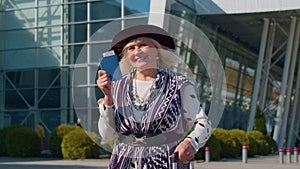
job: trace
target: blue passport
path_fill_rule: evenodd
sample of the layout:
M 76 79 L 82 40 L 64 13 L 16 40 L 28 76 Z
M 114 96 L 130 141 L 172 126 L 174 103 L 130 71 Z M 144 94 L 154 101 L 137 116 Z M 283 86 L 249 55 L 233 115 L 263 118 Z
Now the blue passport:
M 117 80 L 121 79 L 122 76 L 117 55 L 115 54 L 113 50 L 111 51 L 105 52 L 104 51 L 103 56 L 100 60 L 100 65 L 101 69 L 106 71 L 109 75 L 111 80 Z

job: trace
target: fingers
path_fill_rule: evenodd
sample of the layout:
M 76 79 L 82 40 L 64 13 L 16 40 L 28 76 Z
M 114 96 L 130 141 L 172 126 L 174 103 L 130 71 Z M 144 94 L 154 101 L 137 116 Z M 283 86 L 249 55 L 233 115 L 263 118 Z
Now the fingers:
M 97 85 L 100 90 L 106 95 L 110 94 L 111 86 L 111 81 L 109 77 L 109 75 L 106 71 L 102 70 L 99 70 L 98 73 Z
M 183 163 L 193 160 L 194 156 L 194 153 L 188 152 L 190 151 L 186 151 L 184 152 L 179 152 L 179 154 L 178 158 L 179 156 L 178 161 L 181 163 Z
M 188 161 L 190 161 L 194 158 L 195 152 L 195 150 L 191 144 L 188 140 L 185 140 L 182 142 L 176 147 L 175 152 L 178 152 L 178 160 L 180 163 L 184 163 Z
M 98 73 L 98 80 L 99 78 L 108 77 L 109 79 L 109 74 L 105 71 L 103 70 L 99 70 Z

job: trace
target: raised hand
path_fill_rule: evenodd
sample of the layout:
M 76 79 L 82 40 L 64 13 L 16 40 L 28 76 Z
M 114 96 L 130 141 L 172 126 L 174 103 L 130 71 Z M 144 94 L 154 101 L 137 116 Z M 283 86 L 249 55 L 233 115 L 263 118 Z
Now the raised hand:
M 104 96 L 104 104 L 107 105 L 112 105 L 113 103 L 111 87 L 111 78 L 110 80 L 109 75 L 106 71 L 102 70 L 99 70 L 98 73 L 97 85 L 99 89 L 103 92 Z

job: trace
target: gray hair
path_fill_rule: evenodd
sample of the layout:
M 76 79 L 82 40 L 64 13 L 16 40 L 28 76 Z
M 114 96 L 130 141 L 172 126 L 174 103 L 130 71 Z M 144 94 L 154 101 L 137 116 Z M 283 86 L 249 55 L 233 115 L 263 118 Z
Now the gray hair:
M 172 50 L 168 48 L 161 45 L 160 43 L 153 39 L 146 37 L 142 37 L 150 40 L 158 50 L 158 55 L 159 61 L 158 59 L 159 64 L 159 68 L 170 68 L 178 64 L 179 56 Z M 122 58 L 120 61 L 120 67 L 122 74 L 126 74 L 126 73 L 130 72 L 131 68 L 132 68 L 127 58 L 127 54 L 126 52 L 127 48 L 133 44 L 137 43 L 141 41 L 139 38 L 135 38 L 125 45 L 122 51 L 121 56 L 122 54 Z

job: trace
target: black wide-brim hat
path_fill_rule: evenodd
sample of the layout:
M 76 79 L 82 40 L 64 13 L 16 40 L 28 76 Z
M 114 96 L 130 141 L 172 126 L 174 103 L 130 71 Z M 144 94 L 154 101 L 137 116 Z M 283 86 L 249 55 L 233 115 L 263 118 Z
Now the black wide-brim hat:
M 121 31 L 115 35 L 112 41 L 112 45 L 111 49 L 118 55 L 119 60 L 121 59 L 122 55 L 122 51 L 126 44 L 132 40 L 138 37 L 146 37 L 151 38 L 155 40 L 161 44 L 161 45 L 170 49 L 175 49 L 175 44 L 173 38 L 163 29 L 157 26 L 151 25 L 136 25 L 138 26 L 133 26 L 125 29 Z

